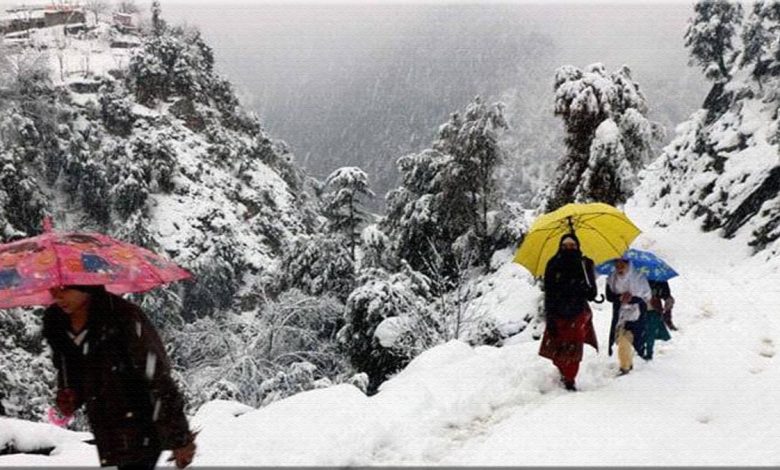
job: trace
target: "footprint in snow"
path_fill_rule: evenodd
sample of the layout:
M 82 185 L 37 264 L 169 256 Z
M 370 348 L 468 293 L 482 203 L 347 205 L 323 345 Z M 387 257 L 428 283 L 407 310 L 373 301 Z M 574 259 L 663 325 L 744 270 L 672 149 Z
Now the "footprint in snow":
M 699 312 L 697 316 L 699 317 L 706 318 L 711 318 L 713 317 L 715 312 L 714 311 L 713 305 L 709 302 L 706 303 L 699 306 Z
M 759 350 L 759 355 L 766 358 L 773 358 L 776 352 L 774 343 L 771 338 L 762 338 Z

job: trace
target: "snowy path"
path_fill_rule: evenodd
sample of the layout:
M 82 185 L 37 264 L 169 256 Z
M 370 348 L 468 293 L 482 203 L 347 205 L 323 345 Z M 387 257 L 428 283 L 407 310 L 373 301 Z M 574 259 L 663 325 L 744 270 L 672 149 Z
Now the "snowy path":
M 632 375 L 604 380 L 605 370 L 614 370 L 614 357 L 608 360 L 604 351 L 586 357 L 579 377 L 582 392 L 558 396 L 543 407 L 521 406 L 485 433 L 474 436 L 440 462 L 449 464 L 522 465 L 560 464 L 565 465 L 717 465 L 780 465 L 780 403 L 777 393 L 780 388 L 780 359 L 776 354 L 780 341 L 778 326 L 780 283 L 758 260 L 746 260 L 738 242 L 720 239 L 711 234 L 702 234 L 686 225 L 670 230 L 650 229 L 638 239 L 637 247 L 651 249 L 673 262 L 683 276 L 671 282 L 678 302 L 674 317 L 681 329 L 669 343 L 658 343 L 656 360 L 649 362 L 638 359 Z M 609 315 L 604 307 L 595 317 L 601 345 L 605 343 Z M 632 213 L 628 213 L 644 227 L 651 227 L 651 216 Z

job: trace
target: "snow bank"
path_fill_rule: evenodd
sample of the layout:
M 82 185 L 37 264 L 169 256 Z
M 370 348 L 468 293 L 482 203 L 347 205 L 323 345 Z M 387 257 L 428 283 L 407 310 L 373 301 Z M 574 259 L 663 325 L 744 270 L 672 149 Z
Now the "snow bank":
M 91 433 L 79 433 L 65 430 L 49 424 L 31 422 L 7 418 L 0 418 L 0 454 L 14 448 L 18 453 L 0 456 L 0 466 L 98 466 L 98 458 L 94 446 L 82 442 L 92 438 Z M 53 448 L 50 455 L 34 455 L 30 452 L 39 451 Z

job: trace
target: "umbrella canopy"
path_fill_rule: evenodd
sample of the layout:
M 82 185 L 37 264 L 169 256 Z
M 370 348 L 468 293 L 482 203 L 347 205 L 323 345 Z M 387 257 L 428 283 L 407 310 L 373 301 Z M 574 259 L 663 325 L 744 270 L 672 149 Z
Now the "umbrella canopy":
M 117 294 L 142 292 L 167 283 L 189 278 L 193 276 L 169 260 L 146 249 L 96 233 L 63 233 L 51 231 L 45 222 L 46 232 L 41 235 L 6 244 L 0 245 L 0 308 L 51 304 L 53 300 L 49 292 L 49 288 L 67 285 L 104 285 L 108 291 Z
M 621 211 L 610 205 L 602 203 L 591 203 L 587 204 L 568 204 L 554 211 L 538 217 L 529 230 L 514 257 L 515 262 L 525 267 L 536 277 L 543 276 L 548 260 L 557 252 L 560 239 L 564 234 L 574 232 L 580 241 L 582 253 L 598 263 L 621 256 L 640 232 L 631 220 Z
M 619 258 L 628 259 L 635 269 L 645 274 L 649 281 L 667 281 L 679 274 L 663 260 L 653 253 L 632 248 L 628 250 Z M 599 274 L 608 275 L 612 273 L 615 269 L 615 264 L 618 258 L 614 258 L 598 265 L 596 269 Z

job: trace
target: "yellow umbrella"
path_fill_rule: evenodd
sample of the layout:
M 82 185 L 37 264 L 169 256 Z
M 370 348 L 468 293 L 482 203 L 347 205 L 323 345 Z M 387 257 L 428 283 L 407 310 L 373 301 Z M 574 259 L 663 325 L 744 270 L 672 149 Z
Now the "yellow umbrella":
M 574 232 L 580 241 L 580 250 L 597 264 L 622 255 L 640 231 L 624 213 L 611 205 L 600 203 L 590 203 L 588 204 L 568 204 L 554 211 L 541 216 L 533 223 L 516 253 L 513 261 L 525 267 L 537 278 L 543 275 L 547 263 L 557 251 L 560 239 L 564 234 Z

